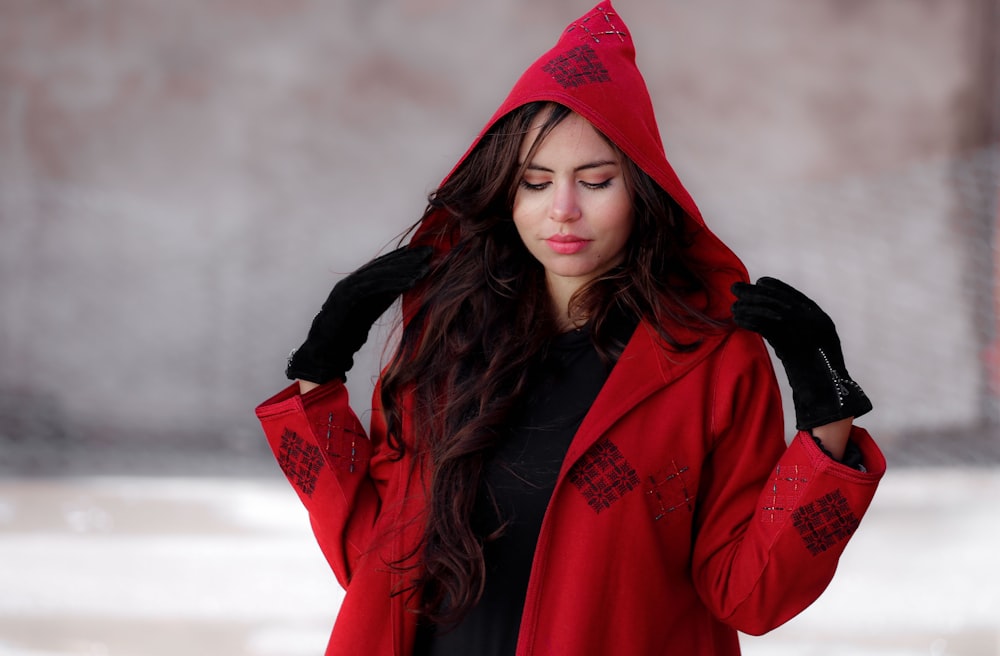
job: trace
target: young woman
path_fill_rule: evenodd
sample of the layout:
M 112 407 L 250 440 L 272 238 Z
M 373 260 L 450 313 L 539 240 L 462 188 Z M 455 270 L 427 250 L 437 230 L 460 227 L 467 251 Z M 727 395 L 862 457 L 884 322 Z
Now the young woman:
M 336 285 L 285 372 L 296 382 L 256 410 L 277 459 L 309 510 L 317 540 L 346 592 L 327 654 L 405 655 L 504 654 L 739 654 L 737 631 L 761 634 L 797 615 L 823 591 L 873 495 L 885 463 L 872 439 L 852 421 L 872 407 L 846 370 L 833 322 L 803 294 L 772 278 L 750 285 L 739 259 L 711 233 L 666 160 L 627 28 L 605 1 L 569 26 L 556 46 L 527 70 L 486 128 L 434 194 L 408 245 L 372 261 Z M 343 380 L 373 323 L 402 294 L 401 338 L 377 385 L 367 433 L 349 406 Z M 757 332 L 769 339 L 790 378 L 799 433 L 786 447 L 779 394 L 768 355 Z

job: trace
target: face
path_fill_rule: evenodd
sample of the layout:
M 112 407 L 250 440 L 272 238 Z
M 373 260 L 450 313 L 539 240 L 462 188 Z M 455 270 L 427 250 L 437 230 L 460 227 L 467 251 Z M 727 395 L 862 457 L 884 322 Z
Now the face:
M 616 150 L 581 116 L 572 112 L 551 130 L 532 155 L 515 195 L 513 207 L 513 219 L 520 236 L 528 250 L 544 267 L 549 290 L 556 302 L 565 308 L 573 293 L 588 282 L 622 262 L 634 221 L 631 197 Z M 520 161 L 524 162 L 546 116 L 537 117 L 521 145 Z

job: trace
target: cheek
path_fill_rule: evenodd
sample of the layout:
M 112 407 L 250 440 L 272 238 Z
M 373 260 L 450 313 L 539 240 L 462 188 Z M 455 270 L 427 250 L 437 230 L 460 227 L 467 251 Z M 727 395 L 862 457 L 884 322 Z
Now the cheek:
M 620 225 L 611 242 L 608 255 L 611 259 L 618 260 L 624 257 L 631 232 L 632 222 L 628 221 Z
M 526 232 L 528 228 L 528 224 L 523 213 L 519 211 L 515 204 L 512 214 L 513 223 L 518 233 L 523 240 Z
M 527 218 L 523 212 L 519 212 L 515 204 L 512 215 L 514 226 L 522 244 L 530 251 L 533 244 L 531 223 Z
M 519 225 L 527 225 L 538 213 L 541 202 L 538 198 L 526 195 L 519 191 L 515 196 L 512 206 L 512 215 L 515 222 Z
M 540 222 L 544 216 L 539 210 L 540 202 L 537 198 L 515 196 L 511 212 L 513 221 L 518 232 L 523 239 L 530 237 L 538 228 Z
M 624 200 L 619 200 L 612 206 L 608 207 L 605 215 L 607 219 L 604 226 L 604 231 L 610 246 L 616 251 L 623 250 L 634 228 L 635 220 L 631 202 Z

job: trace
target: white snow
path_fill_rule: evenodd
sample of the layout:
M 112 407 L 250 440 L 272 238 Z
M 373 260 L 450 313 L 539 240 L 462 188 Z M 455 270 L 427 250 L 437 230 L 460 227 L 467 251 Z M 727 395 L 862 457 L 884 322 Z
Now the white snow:
M 109 477 L 99 478 L 0 481 L 0 656 L 54 656 L 87 655 L 157 656 L 180 653 L 221 653 L 234 656 L 296 656 L 322 653 L 343 594 L 312 537 L 307 516 L 293 490 L 282 480 Z M 1000 508 L 1000 470 L 967 468 L 891 470 L 843 558 L 836 578 L 823 596 L 798 617 L 763 638 L 742 637 L 746 656 L 988 656 L 1000 654 Z

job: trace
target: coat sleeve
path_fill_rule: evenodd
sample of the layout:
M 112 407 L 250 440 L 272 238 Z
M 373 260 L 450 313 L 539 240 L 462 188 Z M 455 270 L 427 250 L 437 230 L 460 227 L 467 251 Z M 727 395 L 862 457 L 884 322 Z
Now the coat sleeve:
M 308 511 L 313 530 L 320 547 L 341 585 L 346 588 L 359 558 L 367 551 L 373 540 L 376 521 L 381 509 L 392 461 L 384 448 L 385 428 L 381 412 L 373 409 L 371 424 L 371 440 L 349 405 L 347 389 L 341 381 L 333 381 L 300 395 L 295 383 L 260 405 L 256 410 L 267 440 L 280 467 L 296 491 Z
M 714 446 L 703 470 L 693 558 L 693 577 L 700 596 L 717 617 L 743 632 L 758 636 L 786 622 L 811 604 L 831 582 L 841 554 L 869 506 L 885 468 L 885 459 L 867 432 L 854 426 L 850 438 L 860 449 L 866 471 L 854 470 L 824 455 L 807 432 L 799 432 L 786 447 L 780 397 L 771 362 L 761 338 L 746 331 L 738 331 L 726 342 L 716 377 L 711 420 Z

